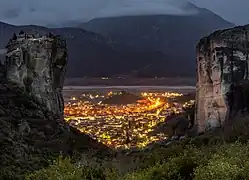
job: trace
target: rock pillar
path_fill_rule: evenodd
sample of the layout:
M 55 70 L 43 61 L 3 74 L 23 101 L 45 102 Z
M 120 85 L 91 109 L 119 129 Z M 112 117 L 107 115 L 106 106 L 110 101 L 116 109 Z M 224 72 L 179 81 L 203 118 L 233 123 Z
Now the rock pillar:
M 17 36 L 9 41 L 6 47 L 6 59 L 4 63 L 5 69 L 5 75 L 8 81 L 13 83 L 21 87 L 28 93 L 34 97 L 38 101 L 43 104 L 51 111 L 59 115 L 63 115 L 64 104 L 62 96 L 62 92 L 67 61 L 67 51 L 66 42 L 62 39 L 60 37 L 51 35 L 45 36 L 26 34 L 23 32 Z
M 196 117 L 195 122 L 198 127 L 199 133 L 209 129 L 222 126 L 225 121 L 232 119 L 239 113 L 243 113 L 245 109 L 249 109 L 248 104 L 247 95 L 249 77 L 248 76 L 248 64 L 249 42 L 248 38 L 249 30 L 249 26 L 243 26 L 214 32 L 213 34 L 200 40 L 197 46 L 197 79 L 196 102 Z

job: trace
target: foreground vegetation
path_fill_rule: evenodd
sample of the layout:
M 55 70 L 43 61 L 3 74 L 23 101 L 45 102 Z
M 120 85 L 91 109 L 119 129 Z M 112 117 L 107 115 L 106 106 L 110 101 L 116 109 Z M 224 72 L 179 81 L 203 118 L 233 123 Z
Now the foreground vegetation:
M 144 152 L 144 154 L 140 154 L 139 161 L 128 164 L 124 164 L 122 168 L 122 159 L 118 167 L 114 162 L 109 164 L 107 162 L 97 165 L 91 165 L 82 163 L 74 163 L 70 161 L 70 159 L 61 157 L 47 168 L 35 172 L 26 176 L 26 180 L 55 180 L 59 179 L 68 180 L 152 180 L 150 179 L 159 180 L 182 180 L 186 179 L 203 180 L 236 180 L 249 179 L 249 143 L 234 142 L 236 143 L 217 145 L 209 145 L 198 148 L 193 145 L 183 148 L 180 144 L 170 148 L 158 148 L 150 152 Z M 130 166 L 129 170 L 124 166 Z M 121 172 L 125 169 L 126 172 Z
M 94 158 L 87 160 L 87 157 L 77 161 L 76 162 L 67 158 L 60 157 L 47 168 L 34 172 L 26 176 L 26 180 L 55 180 L 59 179 L 64 180 L 152 180 L 223 180 L 245 180 L 249 179 L 249 144 L 248 140 L 249 135 L 247 131 L 248 123 L 243 123 L 238 126 L 229 128 L 225 132 L 223 129 L 222 134 L 213 132 L 213 134 L 203 135 L 196 138 L 189 138 L 169 146 L 161 145 L 155 145 L 153 148 L 124 155 L 114 154 L 112 159 L 106 160 L 99 162 L 95 161 Z
M 245 180 L 249 179 L 249 129 L 249 117 L 243 117 L 227 123 L 224 127 L 213 132 L 196 137 L 190 137 L 180 141 L 176 141 L 167 146 L 166 143 L 156 144 L 149 148 L 138 151 L 118 152 L 112 152 L 111 156 L 107 156 L 99 154 L 89 155 L 89 153 L 73 155 L 69 157 L 48 155 L 41 158 L 35 157 L 37 164 L 44 163 L 44 168 L 33 172 L 26 168 L 28 171 L 21 173 L 25 175 L 17 176 L 17 172 L 21 170 L 16 167 L 6 166 L 0 169 L 0 179 L 8 180 L 9 179 L 44 180 Z M 27 162 L 19 162 L 21 166 Z M 13 174 L 13 178 L 8 175 Z

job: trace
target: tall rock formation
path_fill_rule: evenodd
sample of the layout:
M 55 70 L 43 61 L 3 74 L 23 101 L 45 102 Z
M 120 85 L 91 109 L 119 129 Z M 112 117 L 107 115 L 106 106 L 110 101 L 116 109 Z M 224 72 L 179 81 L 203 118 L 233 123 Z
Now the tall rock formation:
M 248 36 L 249 32 L 249 25 L 243 26 L 217 31 L 213 33 L 209 36 L 201 39 L 197 46 L 197 82 L 196 105 L 196 122 L 199 132 L 202 132 L 209 129 L 222 126 L 225 121 L 234 119 L 240 112 L 243 114 L 244 110 L 248 109 L 248 82 L 249 78 L 248 74 L 249 44 Z
M 47 108 L 57 114 L 63 115 L 64 104 L 62 96 L 62 91 L 64 80 L 65 73 L 65 69 L 67 62 L 67 49 L 66 42 L 58 36 L 54 36 L 51 34 L 48 36 L 39 36 L 29 35 L 24 33 L 20 33 L 19 35 L 12 38 L 9 42 L 6 47 L 7 50 L 5 63 L 6 69 L 6 76 L 7 80 L 21 87 L 32 96 L 34 96 L 40 103 L 45 104 Z
M 13 39 L 8 43 L 7 48 L 5 64 L 0 66 L 0 161 L 0 179 L 24 179 L 23 175 L 44 167 L 48 164 L 47 160 L 60 154 L 67 155 L 71 155 L 75 153 L 87 152 L 91 151 L 91 153 L 106 152 L 107 148 L 88 136 L 71 127 L 62 119 L 63 111 L 63 106 L 62 89 L 67 59 L 66 41 L 52 35 L 46 36 L 36 36 L 22 33 L 18 36 L 13 36 Z

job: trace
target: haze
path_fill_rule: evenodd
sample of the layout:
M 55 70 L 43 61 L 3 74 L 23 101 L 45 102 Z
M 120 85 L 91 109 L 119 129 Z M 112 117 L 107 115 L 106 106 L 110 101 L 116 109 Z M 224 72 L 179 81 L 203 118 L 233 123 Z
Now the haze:
M 198 13 L 192 9 L 184 10 L 181 6 L 187 1 L 181 0 L 110 0 L 73 0 L 69 1 L 63 0 L 45 0 L 41 1 L 35 0 L 0 0 L 0 4 L 1 8 L 0 13 L 0 21 L 2 21 L 13 24 L 40 24 L 38 25 L 56 24 L 68 21 L 86 21 L 95 18 L 100 17 L 113 16 L 132 15 L 155 14 L 174 14 L 181 15 Z M 192 0 L 197 6 L 207 8 L 220 15 L 227 20 L 236 24 L 245 24 L 249 22 L 249 10 L 248 12 L 249 1 L 247 0 Z

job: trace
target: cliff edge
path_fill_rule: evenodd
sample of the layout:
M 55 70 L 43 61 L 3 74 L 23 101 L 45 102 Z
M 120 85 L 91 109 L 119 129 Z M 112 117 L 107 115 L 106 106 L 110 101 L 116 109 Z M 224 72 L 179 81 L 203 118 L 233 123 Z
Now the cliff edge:
M 62 94 L 62 90 L 65 76 L 67 60 L 67 46 L 65 41 L 58 36 L 57 37 L 50 34 L 47 36 L 43 36 L 26 34 L 23 32 L 18 35 L 13 37 L 9 42 L 6 47 L 7 50 L 5 63 L 6 71 L 6 79 L 10 82 L 15 83 L 18 87 L 23 87 L 24 91 L 28 93 L 41 103 L 43 103 L 49 110 L 54 112 L 55 114 L 59 114 L 63 115 L 64 105 Z
M 243 26 L 217 31 L 208 36 L 201 39 L 197 46 L 197 74 L 196 107 L 196 117 L 195 122 L 198 127 L 198 131 L 201 132 L 218 127 L 222 127 L 225 121 L 233 120 L 237 115 L 245 115 L 249 110 L 249 66 L 248 62 L 249 56 L 249 41 L 248 37 L 249 33 L 249 25 Z
M 33 35 L 22 32 L 17 37 L 15 34 L 6 47 L 6 59 L 4 63 L 0 68 L 0 139 L 0 179 L 15 179 L 28 172 L 44 167 L 47 162 L 46 160 L 52 155 L 64 154 L 67 155 L 89 151 L 94 152 L 104 151 L 108 149 L 89 137 L 81 133 L 64 122 L 63 118 L 63 103 L 62 90 L 67 61 L 67 53 L 66 42 L 59 37 L 50 34 L 46 36 Z

